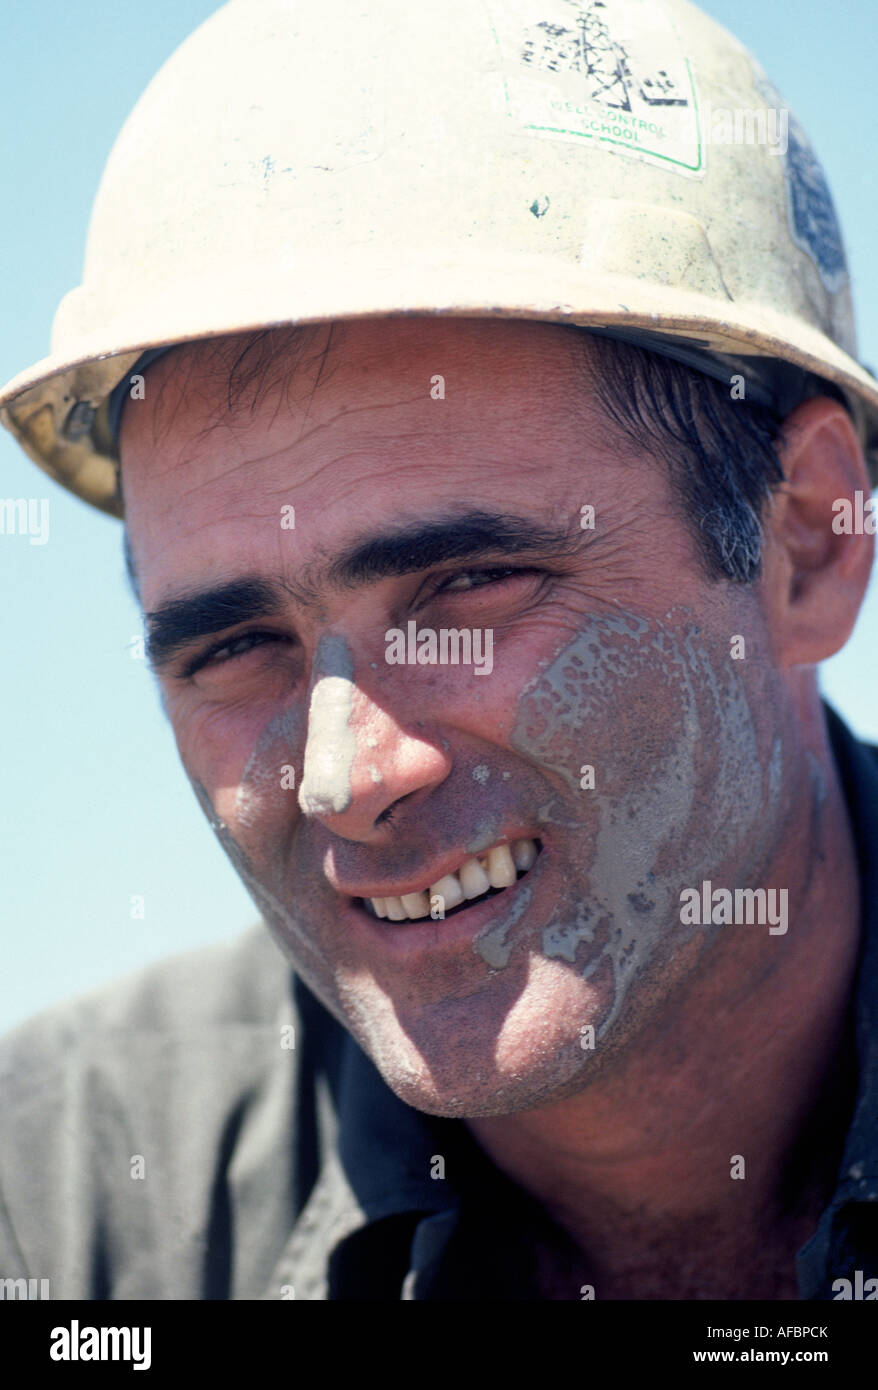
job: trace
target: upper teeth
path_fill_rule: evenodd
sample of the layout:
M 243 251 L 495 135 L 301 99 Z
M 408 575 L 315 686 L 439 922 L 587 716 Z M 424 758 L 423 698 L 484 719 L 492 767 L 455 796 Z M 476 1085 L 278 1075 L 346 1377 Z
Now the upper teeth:
M 430 916 L 432 900 L 437 897 L 442 911 L 449 911 L 464 901 L 477 898 L 490 890 L 508 887 L 515 883 L 518 873 L 527 871 L 534 864 L 538 851 L 533 839 L 519 839 L 511 845 L 504 843 L 491 848 L 482 855 L 467 859 L 455 873 L 446 874 L 425 890 L 404 895 L 368 899 L 377 916 L 393 921 L 414 920 Z

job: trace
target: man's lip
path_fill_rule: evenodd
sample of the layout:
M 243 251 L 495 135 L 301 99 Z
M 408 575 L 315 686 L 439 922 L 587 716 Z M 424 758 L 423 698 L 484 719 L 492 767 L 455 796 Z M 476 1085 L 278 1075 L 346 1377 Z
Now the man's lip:
M 429 869 L 403 880 L 378 882 L 344 882 L 327 873 L 328 879 L 337 892 L 352 899 L 397 897 L 426 890 L 447 874 L 454 873 L 468 860 L 486 854 L 491 848 L 503 844 L 511 845 L 518 839 L 533 839 L 541 849 L 545 832 L 541 830 L 518 830 L 501 833 L 482 849 L 472 852 L 465 849 L 450 852 Z

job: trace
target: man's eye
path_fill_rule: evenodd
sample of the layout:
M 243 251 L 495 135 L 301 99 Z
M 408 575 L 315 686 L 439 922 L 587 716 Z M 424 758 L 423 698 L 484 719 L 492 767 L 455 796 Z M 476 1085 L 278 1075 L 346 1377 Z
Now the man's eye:
M 534 570 L 511 567 L 499 567 L 495 568 L 465 571 L 452 577 L 441 584 L 435 593 L 440 594 L 451 592 L 464 592 L 474 588 L 500 583 L 514 577 L 525 577 L 534 575 Z
M 243 633 L 216 645 L 192 660 L 185 669 L 184 675 L 190 677 L 205 667 L 223 665 L 246 654 L 257 646 L 273 641 L 284 640 L 280 634 L 261 631 Z

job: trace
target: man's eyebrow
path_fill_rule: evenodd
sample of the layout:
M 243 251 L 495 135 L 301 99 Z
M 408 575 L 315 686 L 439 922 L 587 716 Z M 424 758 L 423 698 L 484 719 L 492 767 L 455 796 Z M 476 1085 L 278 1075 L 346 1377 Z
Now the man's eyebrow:
M 578 528 L 542 526 L 516 515 L 470 510 L 426 523 L 414 522 L 390 532 L 357 540 L 321 572 L 320 580 L 336 588 L 350 589 L 427 570 L 440 563 L 527 554 L 560 557 L 575 555 L 582 541 Z M 150 663 L 158 672 L 191 643 L 242 624 L 280 615 L 292 596 L 302 605 L 314 603 L 320 582 L 314 575 L 301 587 L 246 574 L 219 586 L 176 594 L 145 615 L 147 635 L 146 650 Z
M 516 515 L 469 510 L 427 523 L 415 522 L 391 533 L 356 542 L 335 559 L 327 573 L 329 583 L 342 588 L 352 588 L 384 579 L 400 577 L 430 568 L 444 562 L 526 554 L 566 556 L 575 554 L 581 542 L 580 528 L 543 526 Z
M 225 631 L 240 624 L 276 615 L 282 611 L 286 600 L 282 586 L 257 577 L 243 577 L 209 589 L 199 590 L 173 597 L 145 615 L 147 631 L 146 653 L 151 665 L 157 670 L 162 669 L 179 652 L 193 642 L 206 636 Z

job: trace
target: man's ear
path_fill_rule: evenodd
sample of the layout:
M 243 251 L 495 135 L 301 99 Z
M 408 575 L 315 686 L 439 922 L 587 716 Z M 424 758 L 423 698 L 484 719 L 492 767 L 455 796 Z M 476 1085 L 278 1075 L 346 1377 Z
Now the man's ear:
M 826 396 L 801 403 L 784 422 L 778 445 L 785 481 L 774 494 L 765 516 L 766 542 L 760 588 L 777 664 L 783 668 L 816 664 L 838 651 L 850 636 L 868 585 L 873 560 L 875 519 L 871 515 L 871 488 L 861 448 L 853 423 L 842 405 Z

